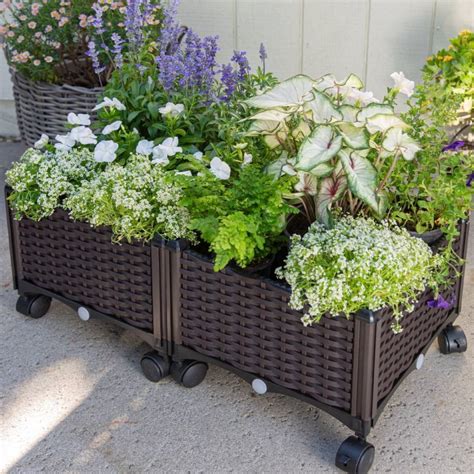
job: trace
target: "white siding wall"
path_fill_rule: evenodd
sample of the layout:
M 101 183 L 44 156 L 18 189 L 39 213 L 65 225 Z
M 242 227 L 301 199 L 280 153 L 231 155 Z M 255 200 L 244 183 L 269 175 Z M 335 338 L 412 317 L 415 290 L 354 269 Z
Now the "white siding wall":
M 350 72 L 355 72 L 365 80 L 368 88 L 380 96 L 391 82 L 389 76 L 394 71 L 404 71 L 407 77 L 419 80 L 419 72 L 426 57 L 447 44 L 448 39 L 463 29 L 474 29 L 474 0 L 182 0 L 180 10 L 182 22 L 202 34 L 217 34 L 220 38 L 221 53 L 219 58 L 222 62 L 227 60 L 235 49 L 247 50 L 252 63 L 256 65 L 258 61 L 258 49 L 261 41 L 265 44 L 269 53 L 268 68 L 282 78 L 301 72 L 315 77 L 331 71 L 340 78 Z M 2 54 L 0 57 L 0 136 L 14 133 L 10 83 Z

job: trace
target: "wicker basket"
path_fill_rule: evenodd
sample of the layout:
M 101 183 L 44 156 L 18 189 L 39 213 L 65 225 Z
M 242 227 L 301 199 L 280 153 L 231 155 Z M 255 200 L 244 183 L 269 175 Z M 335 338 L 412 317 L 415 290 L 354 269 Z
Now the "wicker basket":
M 83 87 L 32 82 L 10 68 L 18 125 L 22 140 L 28 146 L 32 146 L 42 134 L 46 134 L 52 139 L 58 134 L 66 133 L 65 123 L 69 112 L 90 114 L 94 117 L 92 110 L 96 105 L 99 95 L 103 92 L 103 88 L 94 88 L 90 89 Z

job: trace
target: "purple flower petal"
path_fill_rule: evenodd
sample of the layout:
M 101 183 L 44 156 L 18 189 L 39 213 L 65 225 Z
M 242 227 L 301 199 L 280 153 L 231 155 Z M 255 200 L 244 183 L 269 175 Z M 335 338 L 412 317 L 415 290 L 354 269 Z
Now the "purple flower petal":
M 441 295 L 436 299 L 428 300 L 427 305 L 431 308 L 435 308 L 444 309 L 446 310 L 451 308 L 454 302 L 454 300 L 453 299 L 447 300 Z
M 442 150 L 443 152 L 450 151 L 457 151 L 463 147 L 464 147 L 465 143 L 465 142 L 461 140 L 457 140 L 443 147 Z
M 474 180 L 474 172 L 473 172 L 471 173 L 470 173 L 467 179 L 466 184 L 468 187 L 472 187 L 471 186 Z

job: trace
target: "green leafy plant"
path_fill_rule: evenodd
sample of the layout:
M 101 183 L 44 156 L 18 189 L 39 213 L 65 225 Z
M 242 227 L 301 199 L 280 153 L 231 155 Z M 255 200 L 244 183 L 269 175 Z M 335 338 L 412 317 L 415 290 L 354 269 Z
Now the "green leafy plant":
M 394 320 L 392 327 L 395 332 L 401 332 L 401 322 L 404 311 L 413 311 L 413 303 L 427 285 L 435 285 L 432 276 L 438 265 L 438 258 L 422 240 L 410 236 L 406 230 L 384 223 L 380 224 L 370 219 L 345 217 L 335 222 L 334 227 L 329 229 L 318 223 L 314 223 L 303 238 L 297 235 L 292 237 L 291 248 L 284 267 L 277 270 L 278 277 L 286 279 L 291 287 L 290 307 L 306 311 L 302 320 L 305 325 L 319 321 L 324 314 L 331 316 L 349 316 L 363 309 L 376 311 L 384 307 L 391 307 Z
M 420 147 L 408 133 L 409 126 L 394 113 L 393 102 L 399 89 L 392 89 L 383 103 L 379 103 L 370 92 L 363 91 L 363 82 L 356 76 L 352 74 L 342 81 L 338 81 L 330 74 L 315 80 L 303 75 L 293 77 L 246 101 L 247 105 L 260 110 L 251 117 L 250 135 L 263 135 L 268 146 L 279 153 L 280 157 L 268 167 L 268 172 L 277 178 L 283 174 L 297 174 L 300 180 L 290 198 L 295 202 L 299 202 L 310 224 L 316 219 L 328 225 L 331 221 L 334 209 L 356 215 L 362 211 L 371 212 L 378 216 L 383 216 L 387 208 L 387 182 L 400 158 L 411 161 Z M 400 74 L 401 86 L 406 87 L 407 80 Z
M 271 177 L 263 174 L 257 165 L 245 165 L 231 182 L 222 181 L 205 174 L 191 179 L 186 179 L 183 202 L 188 209 L 192 218 L 191 225 L 209 245 L 210 249 L 215 255 L 215 271 L 221 270 L 232 261 L 242 267 L 261 261 L 277 250 L 284 240 L 282 233 L 285 227 L 285 218 L 293 210 L 284 200 L 284 194 L 289 188 L 291 180 L 285 180 L 275 183 Z
M 6 184 L 12 188 L 8 198 L 10 206 L 14 212 L 17 219 L 24 217 L 37 220 L 50 216 L 56 208 L 61 207 L 64 198 L 79 188 L 87 181 L 97 174 L 99 164 L 94 159 L 93 154 L 86 149 L 77 149 L 68 153 L 28 149 L 19 161 L 15 162 L 6 174 Z

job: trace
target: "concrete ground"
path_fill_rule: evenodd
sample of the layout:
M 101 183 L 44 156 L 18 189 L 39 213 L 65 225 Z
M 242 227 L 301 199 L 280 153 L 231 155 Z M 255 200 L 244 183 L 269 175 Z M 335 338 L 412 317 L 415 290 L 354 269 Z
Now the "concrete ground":
M 305 472 L 336 472 L 333 462 L 338 445 L 351 433 L 345 427 L 325 413 L 294 399 L 272 394 L 260 397 L 253 394 L 246 383 L 221 368 L 211 367 L 204 382 L 193 390 L 185 389 L 168 379 L 155 385 L 144 378 L 139 367 L 140 358 L 149 348 L 130 332 L 99 321 L 82 322 L 66 305 L 54 302 L 48 315 L 40 320 L 29 319 L 15 312 L 16 293 L 12 287 L 4 209 L 2 204 L 0 220 L 0 315 L 2 324 L 0 352 L 1 382 L 1 438 L 0 471 L 5 472 L 214 472 L 272 472 L 282 473 Z M 470 254 L 465 288 L 463 313 L 458 320 L 471 342 L 467 353 L 448 356 L 441 355 L 434 344 L 422 369 L 410 375 L 392 399 L 369 438 L 377 449 L 373 472 L 421 473 L 436 472 L 472 472 L 474 463 L 474 279 L 473 238 L 471 238 Z M 21 153 L 19 144 L 0 144 L 0 168 L 3 188 L 3 175 L 10 162 Z

